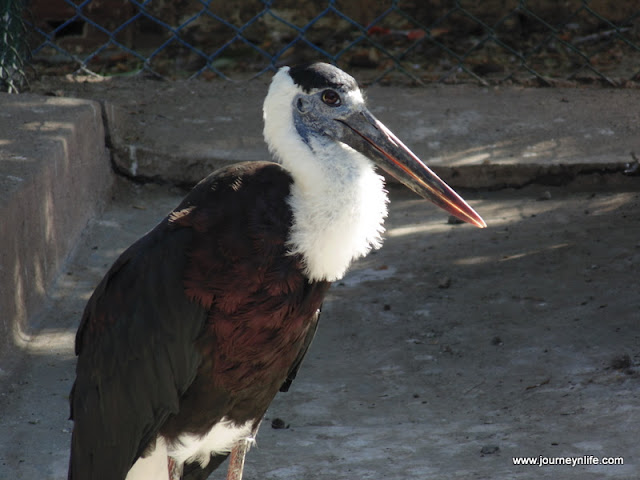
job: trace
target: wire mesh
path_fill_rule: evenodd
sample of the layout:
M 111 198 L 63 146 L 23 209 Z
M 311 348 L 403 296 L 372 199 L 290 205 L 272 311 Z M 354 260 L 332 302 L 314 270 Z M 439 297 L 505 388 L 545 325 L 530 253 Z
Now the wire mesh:
M 616 86 L 634 84 L 640 80 L 640 6 L 636 0 L 570 0 L 559 2 L 552 0 L 421 1 L 345 0 L 244 0 L 233 2 L 206 0 L 31 0 L 29 23 L 32 63 L 38 73 L 57 74 L 81 71 L 91 74 L 124 75 L 142 73 L 171 78 L 195 77 L 240 80 L 259 76 L 282 65 L 321 59 L 358 73 L 365 83 L 405 81 L 417 84 L 429 82 L 477 82 L 483 84 L 510 82 L 561 85 L 579 82 L 603 83 Z
M 26 79 L 24 68 L 27 51 L 27 46 L 25 40 L 26 32 L 22 14 L 23 10 L 23 3 L 19 0 L 0 0 L 0 91 L 17 92 L 20 90 Z

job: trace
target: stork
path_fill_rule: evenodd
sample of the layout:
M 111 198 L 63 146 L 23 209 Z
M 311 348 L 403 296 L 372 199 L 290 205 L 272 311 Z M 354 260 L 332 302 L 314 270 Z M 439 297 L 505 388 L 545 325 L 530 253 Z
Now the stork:
M 352 76 L 329 64 L 315 63 L 281 68 L 274 76 L 264 103 L 264 137 L 276 162 L 246 162 L 220 169 L 201 181 L 163 221 L 132 245 L 115 262 L 88 300 L 76 337 L 77 375 L 70 397 L 73 428 L 69 473 L 69 480 L 204 479 L 230 455 L 228 480 L 241 478 L 245 452 L 255 436 L 261 420 L 276 393 L 289 389 L 316 331 L 321 303 L 331 283 L 343 277 L 352 261 L 380 247 L 388 201 L 383 180 L 375 171 L 376 165 L 425 198 L 460 219 L 482 228 L 486 226 L 482 218 L 367 110 L 361 91 Z

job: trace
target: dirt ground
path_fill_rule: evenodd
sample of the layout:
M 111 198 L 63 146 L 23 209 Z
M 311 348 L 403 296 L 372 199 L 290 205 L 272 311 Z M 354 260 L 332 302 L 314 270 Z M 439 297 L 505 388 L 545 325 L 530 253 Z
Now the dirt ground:
M 246 479 L 284 480 L 421 479 L 636 479 L 640 468 L 638 438 L 640 407 L 640 194 L 637 183 L 624 186 L 599 185 L 599 176 L 578 186 L 540 187 L 464 194 L 489 225 L 487 230 L 447 223 L 447 215 L 401 188 L 391 187 L 392 201 L 384 248 L 355 264 L 344 280 L 333 285 L 324 307 L 320 330 L 299 376 L 289 393 L 279 395 L 270 409 L 246 464 Z M 94 286 L 122 250 L 151 227 L 178 202 L 184 192 L 159 186 L 135 186 L 121 183 L 105 213 L 91 225 L 51 295 L 51 301 L 17 370 L 0 373 L 0 479 L 65 479 L 71 424 L 68 420 L 67 396 L 74 376 L 73 338 L 83 307 Z M 624 465 L 553 466 L 518 466 L 512 460 L 516 457 L 623 457 Z

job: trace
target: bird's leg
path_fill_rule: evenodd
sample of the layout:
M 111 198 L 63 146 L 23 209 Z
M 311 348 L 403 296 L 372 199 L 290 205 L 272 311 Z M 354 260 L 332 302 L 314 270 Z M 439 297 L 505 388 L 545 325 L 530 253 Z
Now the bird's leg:
M 242 480 L 245 457 L 250 447 L 255 441 L 255 439 L 260 423 L 259 421 L 255 426 L 250 437 L 241 439 L 232 449 L 230 454 L 229 465 L 226 480 Z
M 179 463 L 172 457 L 168 457 L 168 464 L 169 480 L 181 480 L 183 472 L 183 464 Z
M 226 480 L 242 480 L 245 457 L 250 445 L 250 439 L 242 439 L 234 446 L 230 454 L 229 465 Z

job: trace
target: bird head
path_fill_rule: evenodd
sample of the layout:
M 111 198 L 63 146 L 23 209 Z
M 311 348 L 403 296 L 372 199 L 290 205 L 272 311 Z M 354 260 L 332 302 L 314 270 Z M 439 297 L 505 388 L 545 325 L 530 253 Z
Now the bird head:
M 431 170 L 381 122 L 368 110 L 361 91 L 355 79 L 335 66 L 324 63 L 314 63 L 288 67 L 282 67 L 273 78 L 264 106 L 265 138 L 271 151 L 290 169 L 320 167 L 317 162 L 313 165 L 304 165 L 303 159 L 308 158 L 310 150 L 319 158 L 329 151 L 335 152 L 335 147 L 357 152 L 356 158 L 372 162 L 412 190 L 459 219 L 481 228 L 487 227 L 484 220 L 452 189 Z M 307 172 L 307 176 L 313 179 L 313 174 Z

